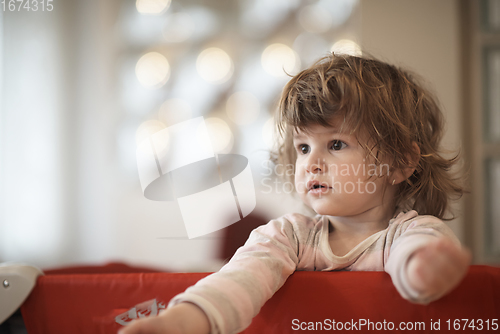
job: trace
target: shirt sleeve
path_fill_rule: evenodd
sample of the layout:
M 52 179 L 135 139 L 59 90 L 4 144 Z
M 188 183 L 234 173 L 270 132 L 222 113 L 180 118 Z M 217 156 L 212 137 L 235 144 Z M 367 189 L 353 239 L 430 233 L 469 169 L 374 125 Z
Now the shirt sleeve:
M 210 322 L 212 334 L 238 333 L 249 326 L 253 317 L 258 314 L 265 302 L 283 285 L 286 280 L 295 270 L 298 262 L 299 244 L 295 229 L 292 223 L 287 218 L 280 218 L 258 228 L 253 231 L 244 246 L 238 249 L 233 257 L 219 272 L 212 274 L 201 280 L 181 294 L 174 297 L 169 303 L 169 307 L 182 302 L 190 302 L 200 307 L 206 314 Z
M 431 294 L 418 291 L 409 284 L 407 269 L 408 262 L 412 254 L 417 250 L 432 242 L 438 238 L 448 238 L 460 246 L 460 243 L 453 233 L 450 228 L 439 219 L 432 216 L 417 216 L 417 217 L 390 227 L 387 240 L 386 242 L 391 245 L 385 249 L 388 253 L 386 257 L 385 271 L 389 273 L 396 288 L 403 298 L 415 303 L 422 304 L 427 304 L 442 297 L 445 291 L 437 294 Z

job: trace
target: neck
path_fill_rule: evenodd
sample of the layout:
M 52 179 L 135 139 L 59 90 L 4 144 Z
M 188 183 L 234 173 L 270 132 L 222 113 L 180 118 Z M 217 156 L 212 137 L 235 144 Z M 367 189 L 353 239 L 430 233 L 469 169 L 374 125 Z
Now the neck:
M 334 230 L 339 234 L 362 235 L 370 235 L 387 228 L 389 220 L 394 216 L 395 206 L 391 204 L 391 205 L 382 205 L 371 208 L 363 212 L 354 215 L 341 217 L 337 216 L 331 216 L 330 220 Z

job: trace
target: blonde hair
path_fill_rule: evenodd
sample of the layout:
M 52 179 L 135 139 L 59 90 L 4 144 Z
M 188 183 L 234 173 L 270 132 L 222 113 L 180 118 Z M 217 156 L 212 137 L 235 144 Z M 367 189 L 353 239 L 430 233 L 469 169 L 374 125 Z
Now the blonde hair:
M 450 198 L 462 196 L 464 189 L 450 173 L 450 169 L 458 161 L 458 155 L 450 159 L 443 157 L 438 149 L 443 132 L 443 115 L 433 95 L 420 84 L 415 75 L 396 67 L 372 58 L 330 54 L 293 77 L 284 88 L 276 119 L 277 125 L 282 141 L 274 157 L 274 162 L 282 166 L 295 165 L 296 155 L 292 140 L 293 131 L 317 124 L 328 126 L 333 116 L 344 118 L 344 127 L 355 133 L 361 129 L 368 135 L 368 143 L 362 143 L 367 154 L 380 166 L 382 160 L 390 162 L 391 169 L 404 169 L 418 159 L 415 171 L 407 180 L 399 185 L 396 205 L 404 210 L 413 209 L 424 215 L 432 215 L 442 219 L 449 210 Z M 414 142 L 418 145 L 420 153 L 415 151 Z

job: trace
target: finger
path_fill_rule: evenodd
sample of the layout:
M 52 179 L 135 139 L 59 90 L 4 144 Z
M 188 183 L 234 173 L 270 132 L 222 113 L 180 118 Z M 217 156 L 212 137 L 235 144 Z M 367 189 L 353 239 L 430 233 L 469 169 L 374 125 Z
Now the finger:
M 159 326 L 160 325 L 157 318 L 153 317 L 151 318 L 147 318 L 133 321 L 125 327 L 120 330 L 117 334 L 151 334 L 160 333 L 161 329 Z

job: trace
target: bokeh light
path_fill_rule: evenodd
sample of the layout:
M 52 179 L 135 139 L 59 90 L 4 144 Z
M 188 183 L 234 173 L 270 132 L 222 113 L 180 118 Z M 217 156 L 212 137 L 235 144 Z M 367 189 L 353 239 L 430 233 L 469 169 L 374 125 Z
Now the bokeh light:
M 226 103 L 226 112 L 231 121 L 237 124 L 242 125 L 250 124 L 256 119 L 259 114 L 260 110 L 260 104 L 257 98 L 253 94 L 246 92 L 241 91 L 233 94 L 229 97 Z
M 263 52 L 261 59 L 261 63 L 266 72 L 276 77 L 284 77 L 288 74 L 294 74 L 300 67 L 300 60 L 297 54 L 289 47 L 283 44 L 277 43 L 268 46 Z
M 211 142 L 213 148 L 216 153 L 229 153 L 234 145 L 234 137 L 230 128 L 226 122 L 219 118 L 215 117 L 211 117 L 204 120 Z
M 232 76 L 233 72 L 233 63 L 231 59 L 227 53 L 221 49 L 213 47 L 204 50 L 200 53 L 197 59 L 196 67 L 198 72 L 202 78 L 208 82 L 213 83 L 222 83 L 228 80 Z
M 360 46 L 353 41 L 348 39 L 342 39 L 333 44 L 332 48 L 331 46 L 331 51 L 337 54 L 344 54 L 356 56 L 361 56 L 362 52 Z
M 159 15 L 166 11 L 169 7 L 171 2 L 171 0 L 137 0 L 136 3 L 136 8 L 138 12 L 142 14 L 155 15 Z
M 169 126 L 185 121 L 191 118 L 192 113 L 190 105 L 186 101 L 182 99 L 177 98 L 173 98 L 164 102 L 161 106 L 159 112 L 159 118 L 165 125 Z
M 142 56 L 137 63 L 135 69 L 136 75 L 140 83 L 144 86 L 148 88 L 158 88 L 164 85 L 168 81 L 170 74 L 170 66 L 166 58 L 162 54 L 155 52 L 151 52 Z

